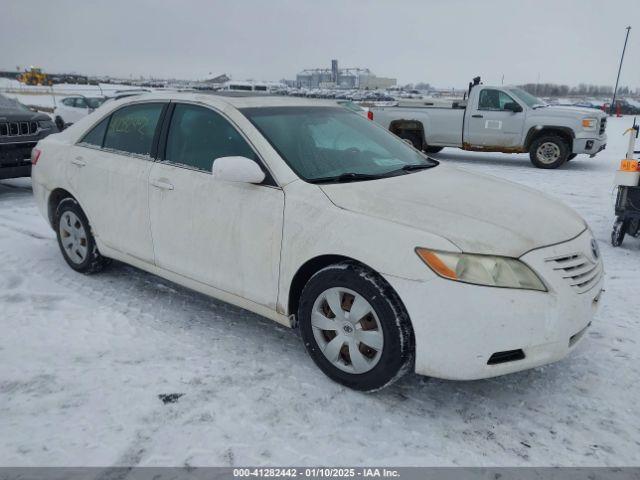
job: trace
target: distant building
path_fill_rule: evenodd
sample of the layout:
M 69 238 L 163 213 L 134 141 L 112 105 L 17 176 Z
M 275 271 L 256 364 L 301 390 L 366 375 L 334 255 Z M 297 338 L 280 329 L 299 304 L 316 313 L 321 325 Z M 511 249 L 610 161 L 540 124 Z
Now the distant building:
M 222 74 L 213 78 L 204 80 L 203 83 L 215 85 L 221 85 L 229 81 L 231 79 L 226 74 Z
M 331 88 L 335 87 L 346 88 L 375 89 L 382 89 L 394 86 L 397 82 L 396 78 L 379 77 L 374 74 L 367 68 L 338 68 L 338 60 L 332 60 L 331 68 L 322 68 L 306 69 L 297 74 L 296 79 L 296 86 L 303 88 Z

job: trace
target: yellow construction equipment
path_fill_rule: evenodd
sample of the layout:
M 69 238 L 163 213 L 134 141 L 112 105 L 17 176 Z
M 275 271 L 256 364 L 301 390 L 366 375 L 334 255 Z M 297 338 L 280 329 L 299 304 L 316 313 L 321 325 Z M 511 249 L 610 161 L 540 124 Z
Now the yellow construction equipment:
M 19 81 L 28 85 L 44 85 L 48 86 L 53 84 L 49 76 L 43 72 L 41 68 L 37 67 L 31 66 L 22 73 L 18 78 Z

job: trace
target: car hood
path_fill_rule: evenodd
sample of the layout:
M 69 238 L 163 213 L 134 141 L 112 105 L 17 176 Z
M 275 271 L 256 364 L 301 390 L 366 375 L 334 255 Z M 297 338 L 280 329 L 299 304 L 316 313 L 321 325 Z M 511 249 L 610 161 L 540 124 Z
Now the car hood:
M 533 249 L 570 240 L 585 230 L 586 224 L 577 213 L 560 202 L 532 189 L 496 178 L 472 173 L 440 165 L 432 169 L 405 175 L 370 181 L 319 185 L 323 191 L 334 204 L 341 208 L 416 228 L 445 238 L 465 252 L 519 257 Z
M 0 122 L 30 121 L 49 120 L 51 119 L 48 115 L 38 112 L 34 112 L 29 110 L 25 110 L 16 108 L 0 108 Z
M 582 115 L 586 117 L 593 117 L 597 118 L 605 116 L 607 115 L 599 109 L 583 107 L 550 105 L 550 106 L 535 109 L 534 112 L 542 114 L 545 114 L 557 116 L 565 116 L 569 115 L 573 116 L 578 115 Z

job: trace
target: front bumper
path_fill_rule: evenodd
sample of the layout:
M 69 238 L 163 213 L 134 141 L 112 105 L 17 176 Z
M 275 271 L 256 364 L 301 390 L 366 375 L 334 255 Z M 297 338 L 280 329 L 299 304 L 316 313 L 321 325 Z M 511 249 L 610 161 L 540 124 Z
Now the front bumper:
M 595 313 L 602 289 L 602 264 L 599 259 L 587 258 L 591 251 L 591 234 L 586 230 L 577 238 L 565 243 L 529 252 L 521 258 L 536 271 L 547 284 L 548 292 L 477 286 L 437 278 L 426 282 L 413 281 L 390 276 L 384 276 L 398 293 L 408 311 L 414 329 L 416 350 L 415 373 L 446 379 L 465 380 L 486 378 L 527 369 L 560 360 L 572 350 L 583 336 Z M 555 259 L 569 257 L 578 253 L 594 267 L 593 278 L 579 288 L 570 284 L 580 282 L 566 277 L 567 273 L 558 269 Z M 523 358 L 496 355 L 520 350 L 525 354 Z M 501 363 L 492 363 L 496 358 L 508 360 Z
M 593 157 L 598 153 L 606 148 L 607 137 L 605 133 L 602 136 L 593 138 L 575 138 L 573 142 L 573 146 L 572 153 L 577 154 L 588 154 Z
M 0 179 L 16 178 L 21 177 L 28 177 L 31 173 L 31 149 L 36 146 L 36 142 L 26 142 L 24 143 L 0 144 Z

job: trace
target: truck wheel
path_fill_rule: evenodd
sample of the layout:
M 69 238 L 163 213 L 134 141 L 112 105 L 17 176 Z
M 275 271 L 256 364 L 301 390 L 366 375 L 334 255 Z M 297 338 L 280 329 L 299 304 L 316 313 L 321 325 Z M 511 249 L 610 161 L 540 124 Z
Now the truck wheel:
M 386 281 L 374 272 L 356 263 L 346 262 L 326 267 L 312 276 L 303 290 L 297 314 L 301 335 L 308 353 L 320 369 L 331 379 L 353 389 L 364 391 L 377 390 L 390 384 L 412 369 L 414 347 L 413 332 L 408 314 L 396 293 Z
M 78 272 L 90 274 L 99 272 L 109 263 L 109 259 L 102 256 L 99 252 L 92 234 L 90 225 L 83 211 L 75 199 L 71 198 L 65 198 L 57 205 L 54 221 L 54 228 L 56 232 L 59 246 L 65 260 L 72 269 Z
M 441 151 L 444 147 L 432 146 L 426 146 L 423 150 L 427 153 L 437 153 Z
M 625 221 L 618 217 L 615 221 L 613 227 L 611 235 L 611 242 L 614 247 L 619 247 L 623 242 L 626 233 L 627 225 Z
M 529 150 L 531 162 L 538 168 L 549 169 L 555 169 L 565 163 L 569 154 L 568 144 L 563 138 L 556 135 L 544 135 L 533 141 Z
M 578 155 L 574 153 L 572 153 L 567 156 L 567 160 L 565 161 L 569 161 L 573 159 Z

